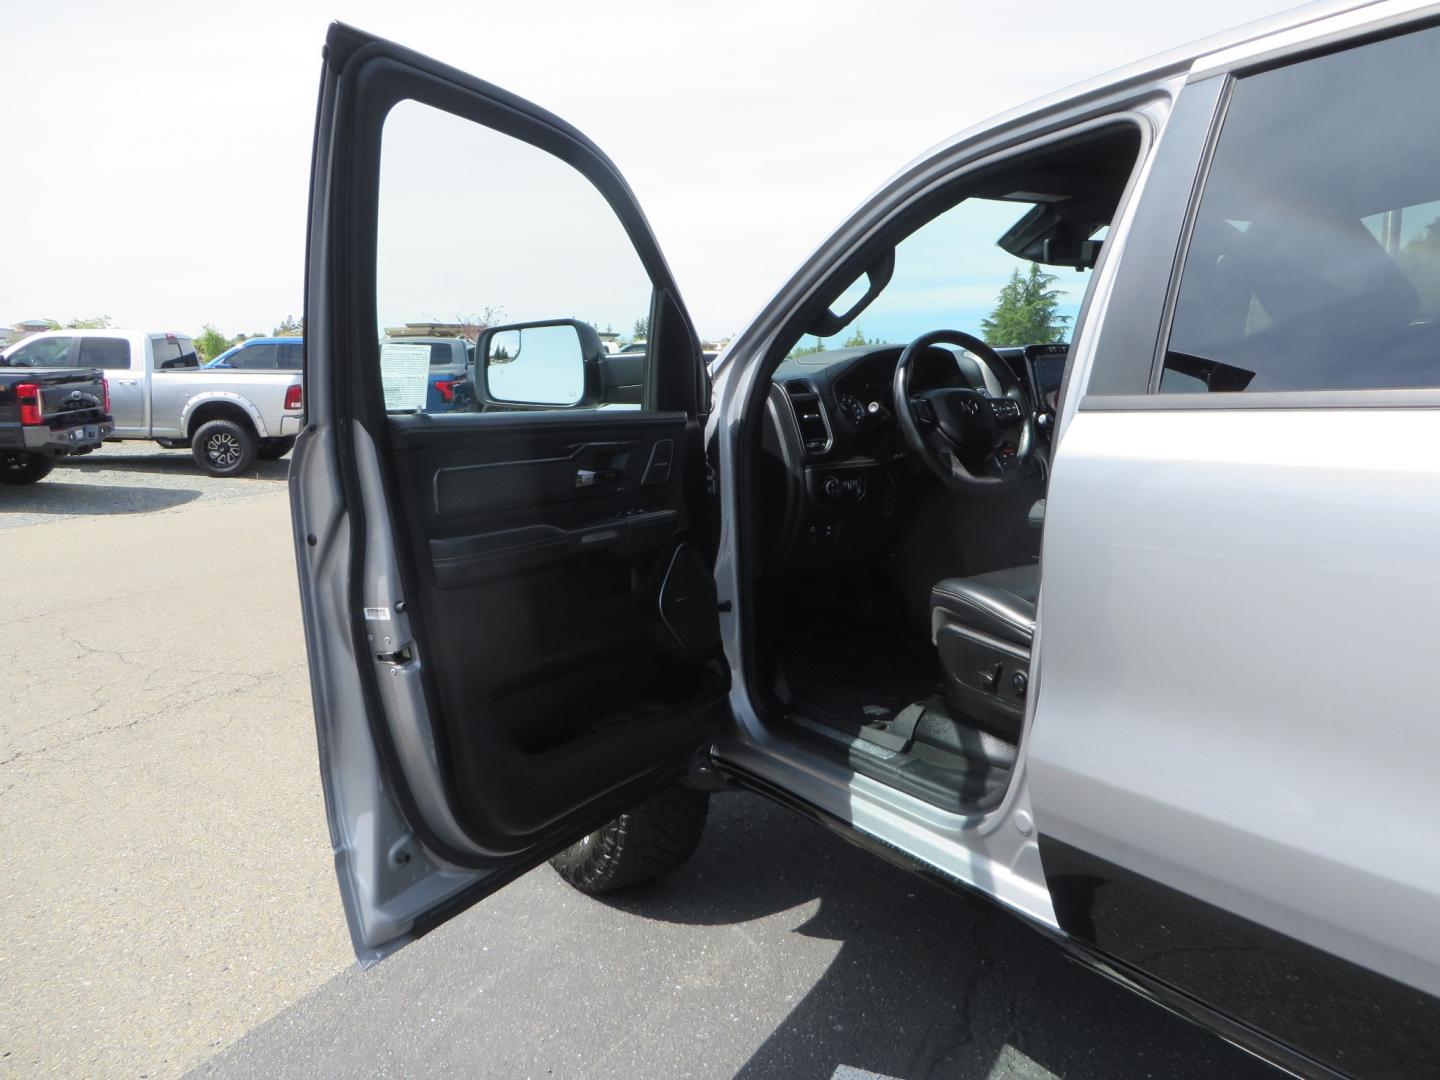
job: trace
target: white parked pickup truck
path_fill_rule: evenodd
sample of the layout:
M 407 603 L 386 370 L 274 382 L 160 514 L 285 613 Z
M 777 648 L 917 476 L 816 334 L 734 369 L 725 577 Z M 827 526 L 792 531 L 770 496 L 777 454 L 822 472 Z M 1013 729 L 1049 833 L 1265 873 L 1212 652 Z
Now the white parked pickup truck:
M 168 448 L 190 447 L 198 466 L 214 476 L 232 476 L 246 472 L 255 460 L 277 460 L 289 451 L 302 425 L 301 371 L 202 369 L 192 339 L 181 334 L 104 329 L 44 331 L 0 352 L 0 366 L 43 368 L 101 368 L 109 381 L 114 430 L 111 440 L 152 440 Z

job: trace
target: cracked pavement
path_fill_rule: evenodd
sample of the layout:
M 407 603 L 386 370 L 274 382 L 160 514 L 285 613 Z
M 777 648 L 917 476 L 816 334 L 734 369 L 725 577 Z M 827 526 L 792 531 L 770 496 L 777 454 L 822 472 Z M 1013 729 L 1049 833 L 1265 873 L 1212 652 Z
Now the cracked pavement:
M 74 480 L 79 465 L 51 474 L 72 489 L 41 500 L 43 482 L 16 508 L 0 491 L 0 599 L 7 627 L 0 649 L 7 680 L 0 726 L 0 834 L 4 880 L 0 888 L 0 1075 L 173 1076 L 207 1057 L 353 961 L 335 887 L 316 765 L 313 726 L 283 482 L 238 479 L 225 494 L 142 511 L 76 514 L 75 500 L 144 486 L 155 474 L 116 466 L 116 459 L 174 472 L 178 484 L 205 480 L 184 475 L 186 455 L 136 455 L 127 448 Z
M 543 866 L 366 973 L 355 968 L 334 879 L 319 782 L 283 474 L 213 483 L 187 473 L 184 454 L 102 453 L 52 475 L 69 489 L 0 506 L 0 581 L 8 700 L 0 715 L 0 1016 L 0 1076 L 268 1077 L 557 1076 L 942 1077 L 1274 1076 L 1247 1056 L 1071 963 L 1031 930 L 885 865 L 800 817 L 748 794 L 718 796 L 698 854 L 671 877 L 603 904 L 578 895 Z M 151 482 L 186 499 L 134 496 Z

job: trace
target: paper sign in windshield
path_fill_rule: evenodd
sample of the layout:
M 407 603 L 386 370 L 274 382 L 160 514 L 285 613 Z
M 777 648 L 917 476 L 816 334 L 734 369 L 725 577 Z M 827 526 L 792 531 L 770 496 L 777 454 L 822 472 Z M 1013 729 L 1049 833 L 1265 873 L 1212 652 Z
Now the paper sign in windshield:
M 381 346 L 381 371 L 383 392 L 387 411 L 424 410 L 428 386 L 430 350 L 429 345 L 386 343 Z

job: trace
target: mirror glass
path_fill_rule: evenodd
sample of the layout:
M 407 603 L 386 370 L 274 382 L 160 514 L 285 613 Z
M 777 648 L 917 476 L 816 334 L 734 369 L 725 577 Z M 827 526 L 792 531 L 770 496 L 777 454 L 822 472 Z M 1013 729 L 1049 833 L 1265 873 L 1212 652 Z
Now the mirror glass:
M 578 328 L 569 324 L 543 326 L 530 326 L 496 332 L 491 338 L 486 357 L 486 377 L 489 394 L 495 400 L 522 404 L 573 405 L 582 398 L 584 389 L 584 354 Z

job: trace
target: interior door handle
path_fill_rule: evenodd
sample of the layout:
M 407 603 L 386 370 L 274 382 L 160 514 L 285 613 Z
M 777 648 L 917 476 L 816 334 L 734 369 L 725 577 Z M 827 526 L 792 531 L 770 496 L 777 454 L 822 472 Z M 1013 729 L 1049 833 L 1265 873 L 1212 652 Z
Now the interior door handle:
M 612 482 L 621 475 L 620 471 L 615 469 L 602 469 L 598 470 L 578 469 L 575 476 L 574 487 L 578 489 L 593 487 L 598 484 Z

